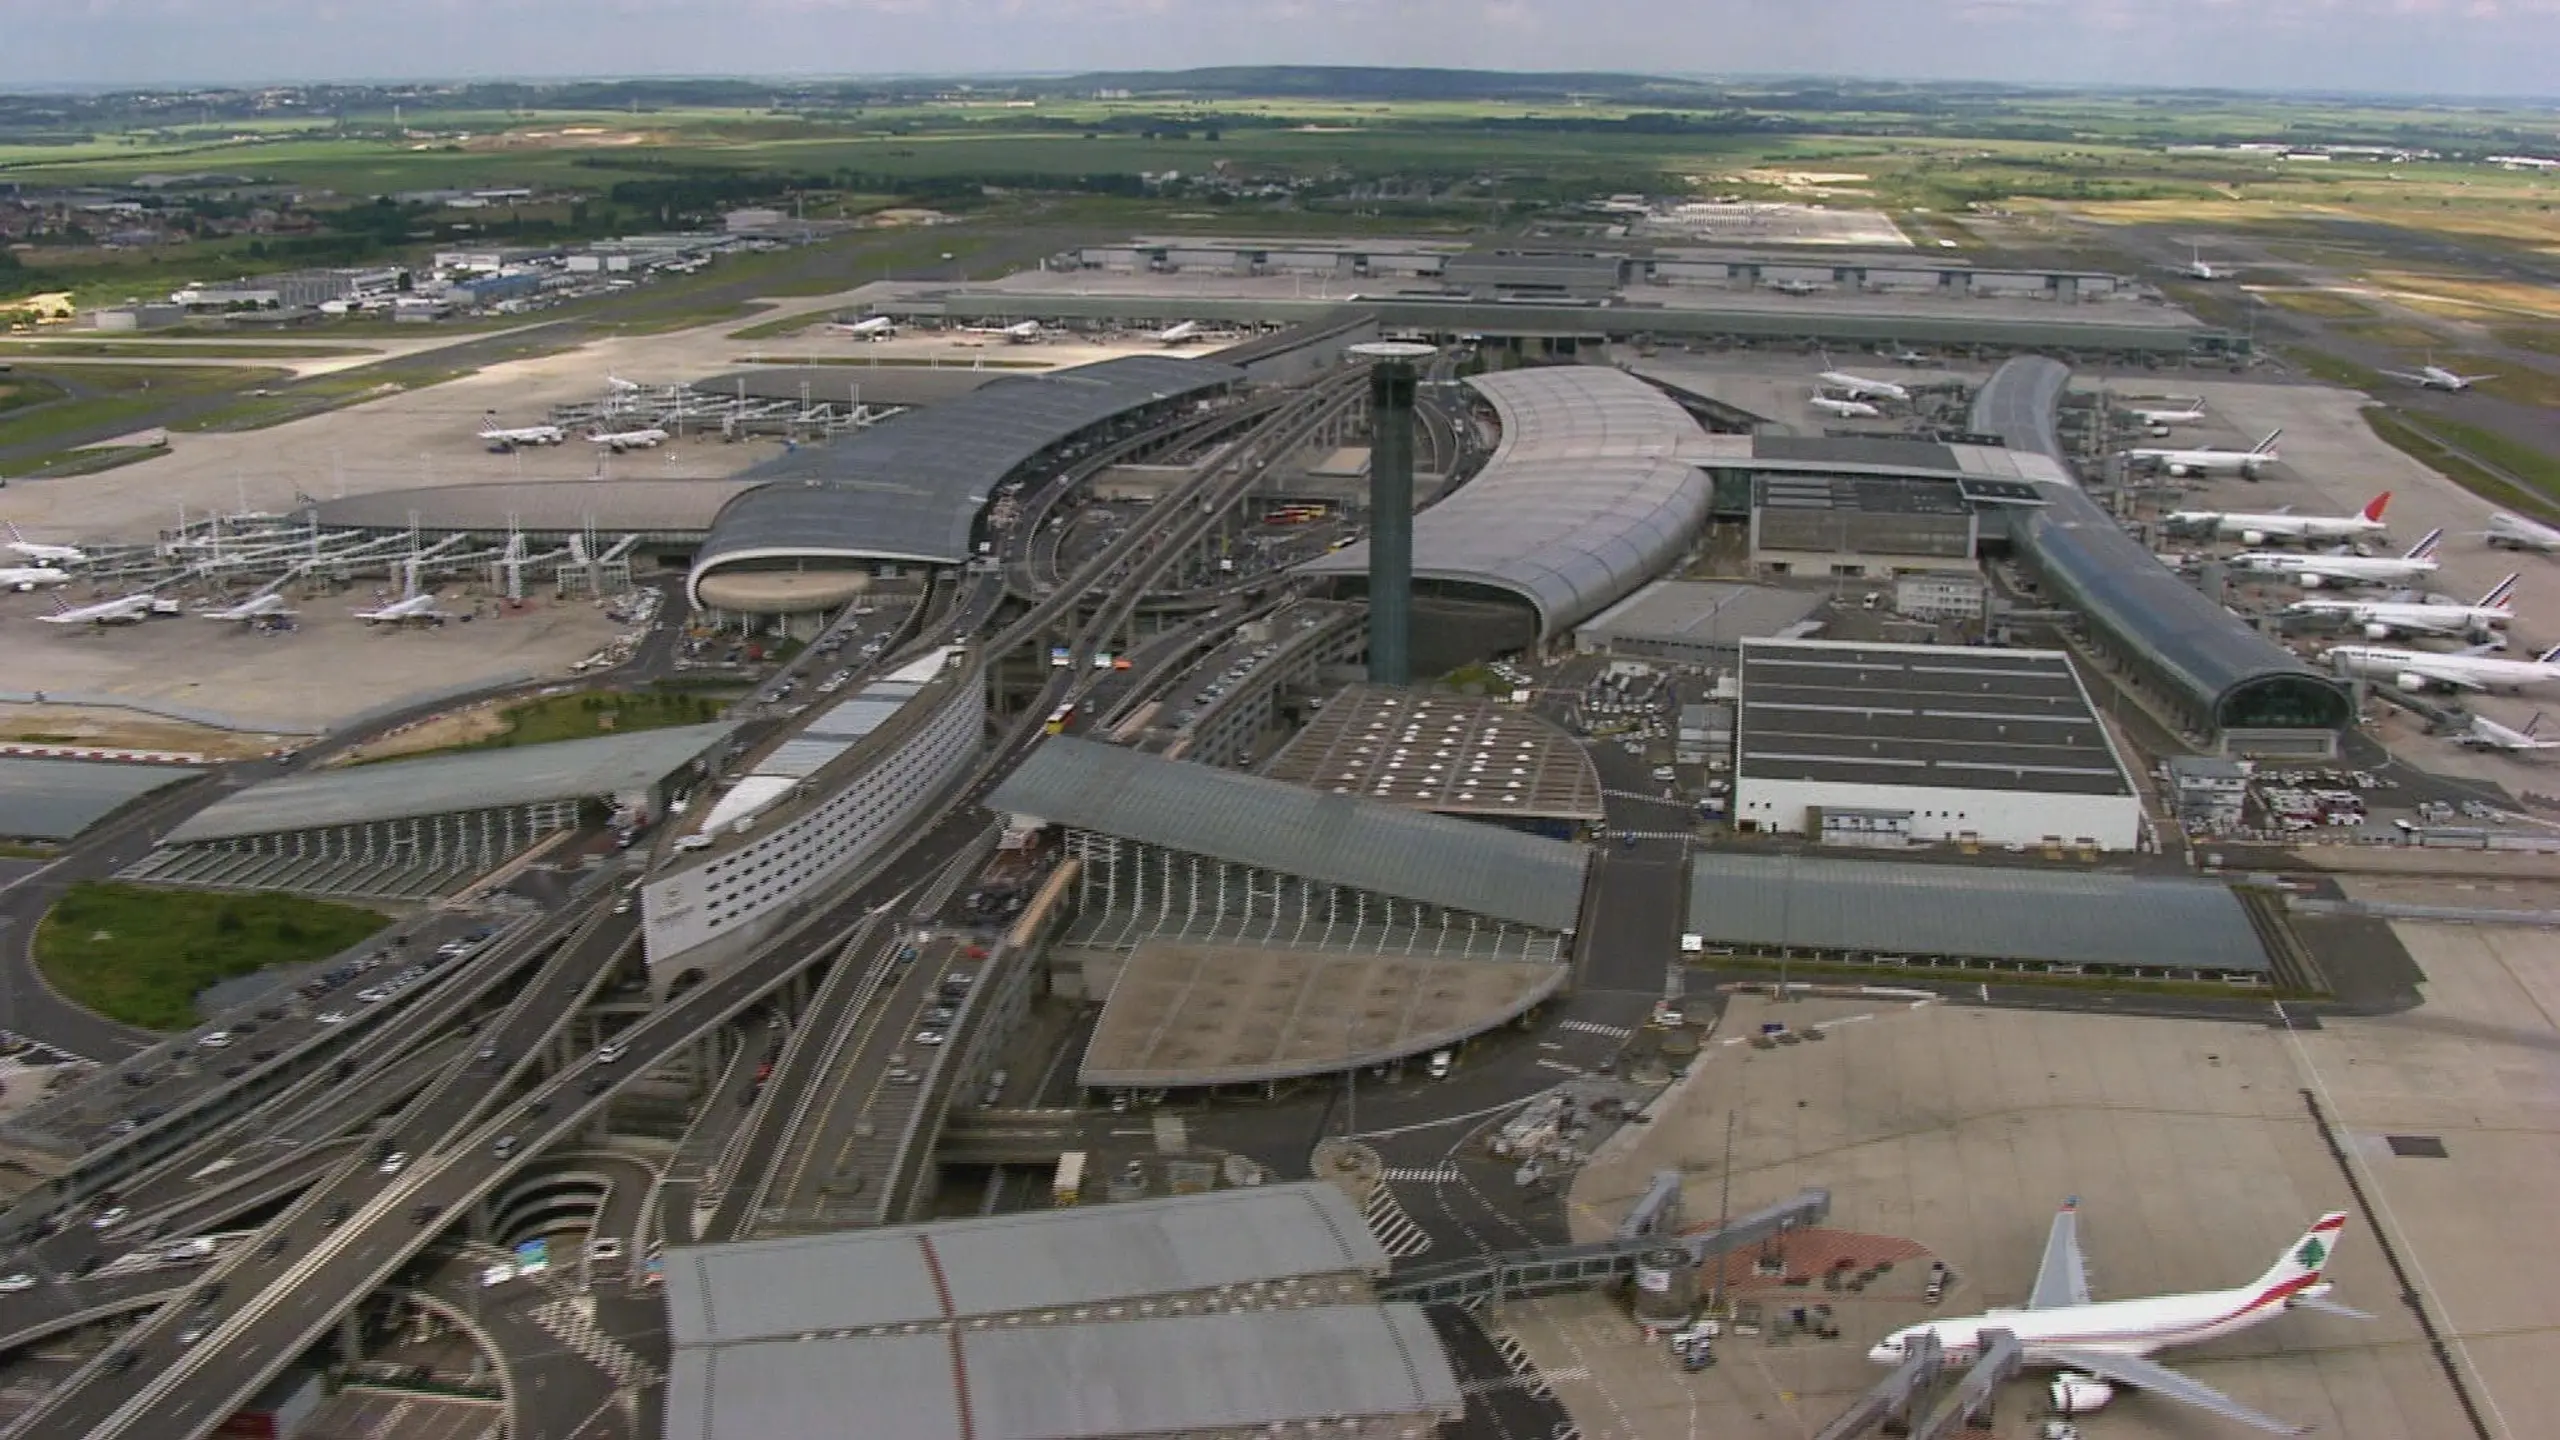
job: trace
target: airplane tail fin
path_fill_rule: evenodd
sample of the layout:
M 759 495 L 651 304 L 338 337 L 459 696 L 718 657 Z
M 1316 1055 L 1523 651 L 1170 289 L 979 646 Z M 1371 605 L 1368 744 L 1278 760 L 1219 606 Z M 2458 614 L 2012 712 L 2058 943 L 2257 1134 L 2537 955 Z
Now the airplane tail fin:
M 2380 522 L 2392 497 L 2392 492 L 2387 490 L 2378 494 L 2361 512 L 2362 518 L 2369 522 Z
M 2432 558 L 2440 544 L 2444 533 L 2443 528 L 2439 527 L 2431 530 L 2417 541 L 2405 554 L 2403 558 L 2415 560 Z
M 2535 737 L 2539 726 L 2544 717 L 2542 711 L 2536 711 L 2521 729 L 2520 733 L 2528 737 Z
M 14 521 L 7 521 L 6 526 L 10 540 L 18 542 L 23 542 L 25 538 Z
M 2547 665 L 2560 664 L 2560 644 L 2557 644 L 2536 657 L 2537 663 Z
M 2478 606 L 2484 608 L 2504 605 L 2512 598 L 2520 580 L 2520 572 L 2511 572 L 2480 599 Z
M 2257 1304 L 2281 1301 L 2318 1282 L 2330 1259 L 2348 1217 L 2343 1211 L 2324 1214 L 2274 1262 L 2253 1286 Z
M 2277 441 L 2283 432 L 2280 428 L 2271 431 L 2248 452 L 2255 455 L 2272 455 Z

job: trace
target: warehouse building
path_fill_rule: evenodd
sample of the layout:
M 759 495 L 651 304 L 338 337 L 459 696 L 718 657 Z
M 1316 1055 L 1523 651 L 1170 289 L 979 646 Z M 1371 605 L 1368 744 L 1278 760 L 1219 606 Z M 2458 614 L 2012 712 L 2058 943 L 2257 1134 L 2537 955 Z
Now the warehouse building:
M 1388 1257 L 1342 1190 L 1326 1183 L 1300 1183 L 938 1223 L 670 1250 L 664 1279 L 672 1353 L 665 1408 L 667 1440 L 751 1440 L 858 1433 L 911 1440 L 1137 1440 L 1141 1437 L 1319 1436 L 1372 1440 L 1428 1435 L 1465 1413 L 1455 1374 L 1419 1306 L 1377 1302 L 1372 1288 L 1389 1270 Z
M 1654 582 L 1583 625 L 1576 631 L 1576 648 L 1582 652 L 1729 670 L 1738 663 L 1742 641 L 1803 632 L 1828 600 L 1824 593 L 1742 584 L 1667 580 Z
M 2134 850 L 2144 836 L 2141 800 L 2115 743 L 2060 652 L 1799 640 L 1745 642 L 1742 654 L 1733 819 L 1739 829 L 1806 835 L 1828 845 L 1888 848 L 1937 843 Z
M 2295 983 L 2271 957 L 2299 950 L 2287 937 L 2279 906 L 2265 897 L 2206 880 L 1840 858 L 1703 852 L 1693 857 L 1686 926 L 1691 947 L 1755 957 L 1863 965 L 2264 985 L 2273 977 Z
M 713 724 L 308 772 L 265 782 L 231 794 L 181 823 L 123 878 L 196 887 L 291 891 L 421 901 L 454 892 L 556 833 L 617 818 L 630 824 L 667 814 L 669 799 L 704 774 L 704 760 L 735 727 Z
M 937 649 L 846 696 L 815 708 L 797 724 L 730 769 L 738 777 L 701 805 L 642 889 L 643 929 L 651 985 L 663 997 L 744 959 L 799 912 L 798 898 L 857 871 L 931 808 L 980 751 L 987 712 L 984 679 L 964 651 Z

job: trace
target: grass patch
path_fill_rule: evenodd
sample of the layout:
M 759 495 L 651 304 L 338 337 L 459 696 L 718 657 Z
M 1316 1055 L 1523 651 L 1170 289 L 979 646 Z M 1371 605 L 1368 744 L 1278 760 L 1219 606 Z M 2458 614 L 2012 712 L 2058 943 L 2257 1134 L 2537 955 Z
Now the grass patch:
M 165 1032 L 198 1023 L 194 996 L 212 984 L 269 967 L 313 961 L 355 945 L 385 926 L 384 916 L 370 910 L 285 895 L 163 890 L 123 884 L 84 882 L 69 889 L 42 920 L 35 937 L 36 959 L 48 981 L 74 1002 L 124 1023 Z
M 98 429 L 128 425 L 139 430 L 172 401 L 225 393 L 283 379 L 287 372 L 251 367 L 129 367 L 86 366 L 40 373 L 35 377 L 63 392 L 65 398 L 20 410 L 0 419 L 0 448 L 38 445 Z
M 2395 347 L 2416 355 L 2444 346 L 2443 337 L 2424 327 L 2403 323 L 2377 320 L 2370 322 L 2342 324 L 2336 327 L 2339 332 L 2373 344 Z
M 2554 487 L 2549 459 L 2528 451 L 2545 469 L 2540 481 L 2528 473 L 2512 473 L 2461 444 L 2430 432 L 2450 424 L 2430 417 L 2424 429 L 2399 412 L 2370 406 L 2362 412 L 2367 425 L 2378 438 L 2483 498 L 2509 507 L 2552 517 L 2560 487 Z
M 2382 392 L 2390 382 L 2377 371 L 2321 352 L 2300 347 L 2282 347 L 2280 351 L 2283 358 L 2307 375 L 2330 384 L 2371 393 Z
M 2321 318 L 2342 320 L 2369 318 L 2378 314 L 2371 306 L 2350 297 L 2323 290 L 2260 288 L 2250 292 L 2265 302 L 2290 312 Z
M 367 347 L 289 342 L 267 344 L 215 341 L 11 341 L 0 341 L 0 355 L 33 357 L 188 359 L 274 359 L 331 358 L 379 353 Z
M 828 321 L 831 317 L 826 311 L 793 314 L 748 326 L 728 333 L 726 339 L 748 341 L 795 335 Z
M 708 696 L 686 693 L 597 691 L 546 697 L 507 708 L 501 715 L 507 728 L 499 734 L 454 748 L 464 750 L 486 750 L 631 733 L 650 729 L 707 723 L 718 720 L 723 702 Z

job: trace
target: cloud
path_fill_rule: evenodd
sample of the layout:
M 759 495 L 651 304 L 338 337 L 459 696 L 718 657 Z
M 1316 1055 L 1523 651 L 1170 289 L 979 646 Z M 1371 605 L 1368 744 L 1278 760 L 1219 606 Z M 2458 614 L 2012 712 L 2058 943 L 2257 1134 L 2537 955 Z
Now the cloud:
M 0 85 L 237 83 L 279 79 L 473 78 L 641 74 L 823 75 L 1040 72 L 1289 63 L 1644 71 L 1693 74 L 1802 73 L 1904 78 L 2464 94 L 2550 95 L 2560 88 L 2560 0 L 1956 0 L 1342 0 L 662 0 L 400 0 L 29 0 L 2 0 L 9 40 L 0 46 Z

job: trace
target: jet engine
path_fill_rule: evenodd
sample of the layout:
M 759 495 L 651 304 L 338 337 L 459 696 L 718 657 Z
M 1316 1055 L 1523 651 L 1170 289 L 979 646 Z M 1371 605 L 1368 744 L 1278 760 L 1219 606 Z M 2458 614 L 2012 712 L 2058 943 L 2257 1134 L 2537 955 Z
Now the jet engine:
M 2315 589 L 2320 588 L 2326 583 L 2323 576 L 2315 572 L 2306 572 L 2298 573 L 2296 578 L 2299 585 L 2306 589 Z
M 2267 544 L 2269 536 L 2264 531 L 2251 529 L 2243 531 L 2240 537 L 2245 547 L 2252 549 L 2262 548 Z
M 2410 693 L 2421 693 L 2429 687 L 2426 677 L 2413 673 L 2404 672 L 2395 676 L 2394 683 L 2400 690 Z
M 2106 1405 L 2114 1393 L 2114 1387 L 2106 1381 L 2084 1373 L 2066 1371 L 2057 1374 L 2050 1386 L 2051 1405 L 2056 1413 L 2065 1417 L 2093 1413 Z
M 2368 622 L 2362 628 L 2363 633 L 2368 640 L 2381 641 L 2390 638 L 2392 631 L 2390 626 L 2377 622 Z
M 2172 462 L 2167 465 L 2167 473 L 2173 477 L 2183 477 L 2195 473 L 2194 467 L 2182 463 Z

